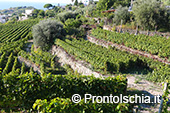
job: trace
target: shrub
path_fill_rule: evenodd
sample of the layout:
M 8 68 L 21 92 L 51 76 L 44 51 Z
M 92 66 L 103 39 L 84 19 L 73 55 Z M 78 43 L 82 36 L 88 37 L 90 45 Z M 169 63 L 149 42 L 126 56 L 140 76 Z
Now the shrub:
M 70 18 L 74 18 L 75 19 L 77 15 L 73 12 L 71 11 L 67 11 L 69 12 L 64 12 L 60 13 L 57 15 L 57 19 L 58 19 L 63 23 L 65 23 L 66 20 Z
M 84 99 L 83 99 L 78 103 L 74 104 L 76 103 L 71 102 L 71 99 L 69 98 L 63 99 L 65 98 L 61 98 L 57 97 L 59 98 L 55 98 L 49 101 L 47 101 L 47 99 L 42 100 L 40 99 L 36 100 L 36 101 L 33 106 L 33 109 L 37 110 L 41 112 L 47 113 L 52 112 L 56 112 L 65 113 L 69 111 L 69 113 L 132 113 L 133 105 L 134 104 L 122 103 L 117 104 L 107 103 L 102 103 L 100 104 L 96 103 L 92 103 L 92 101 L 87 101 L 87 103 L 84 103 Z

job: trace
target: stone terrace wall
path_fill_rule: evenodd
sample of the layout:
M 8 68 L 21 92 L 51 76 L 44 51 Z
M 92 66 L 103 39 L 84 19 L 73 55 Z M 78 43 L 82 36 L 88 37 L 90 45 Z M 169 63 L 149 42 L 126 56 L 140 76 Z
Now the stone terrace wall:
M 134 54 L 135 54 L 146 57 L 159 61 L 166 64 L 170 65 L 170 62 L 169 61 L 165 59 L 165 60 L 161 58 L 160 58 L 156 55 L 154 55 L 144 52 L 130 48 L 123 45 L 119 45 L 114 43 L 105 41 L 100 39 L 94 38 L 96 37 L 92 37 L 88 35 L 87 36 L 87 37 L 89 41 L 98 45 L 100 45 L 107 48 L 110 46 L 115 47 L 118 49 L 129 52 L 129 53 Z
M 32 67 L 34 71 L 38 73 L 39 74 L 41 74 L 40 68 L 35 64 L 28 60 L 27 60 L 24 58 L 20 56 L 18 56 L 18 60 L 21 64 L 23 61 L 25 65 L 30 68 Z
M 52 49 L 52 54 L 57 56 L 59 58 L 58 62 L 62 64 L 60 65 L 66 64 L 70 65 L 73 70 L 79 72 L 77 73 L 81 73 L 83 75 L 94 75 L 96 77 L 103 77 L 103 75 L 97 72 L 95 72 L 88 68 L 92 67 L 91 66 L 83 61 L 76 60 L 73 56 L 68 54 L 62 47 L 53 46 Z

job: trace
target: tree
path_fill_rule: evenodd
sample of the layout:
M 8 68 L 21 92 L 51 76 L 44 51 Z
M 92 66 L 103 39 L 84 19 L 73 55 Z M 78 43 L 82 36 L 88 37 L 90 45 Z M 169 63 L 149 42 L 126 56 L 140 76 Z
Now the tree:
M 78 0 L 75 0 L 74 5 L 77 6 L 78 4 Z
M 45 13 L 46 16 L 49 17 L 54 17 L 55 15 L 55 14 L 54 10 L 47 10 Z
M 58 19 L 64 24 L 66 20 L 70 18 L 74 18 L 75 19 L 77 15 L 78 14 L 73 13 L 72 11 L 68 11 L 68 12 L 59 13 L 57 16 L 57 20 Z
M 170 5 L 170 1 L 168 0 L 162 0 L 162 2 L 166 5 Z
M 97 8 L 101 10 L 107 10 L 112 7 L 116 8 L 116 7 L 120 5 L 124 6 L 128 6 L 131 0 L 99 0 L 99 2 L 97 4 Z
M 56 37 L 57 38 L 62 38 L 65 33 L 64 32 L 63 25 L 59 22 L 57 20 L 47 19 L 48 20 L 43 20 L 38 23 L 39 24 L 34 25 L 32 30 L 33 34 L 33 42 L 35 47 L 37 48 L 41 48 L 43 50 L 48 50 L 51 46 L 53 43 Z
M 45 4 L 44 7 L 45 8 L 50 9 L 48 8 L 53 7 L 53 5 L 51 4 Z
M 161 7 L 160 2 L 156 0 L 149 0 L 151 1 L 145 0 L 135 0 L 137 1 L 133 3 L 133 12 L 135 16 L 135 19 L 139 26 L 141 26 L 146 29 L 150 30 L 156 28 L 154 27 L 158 27 L 165 23 L 165 19 L 163 22 L 163 20 L 161 20 L 166 18 L 166 9 L 163 7 Z
M 34 9 L 32 13 L 32 17 L 35 18 L 37 18 L 39 11 L 38 9 Z
M 128 8 L 126 7 L 119 6 L 116 10 L 114 14 L 114 20 L 113 18 L 114 23 L 118 24 L 117 25 L 121 23 L 121 19 L 123 22 L 123 24 L 128 23 L 126 22 L 130 21 L 130 13 L 128 12 Z
M 38 14 L 39 19 L 40 18 L 44 18 L 45 17 L 45 13 L 44 10 L 40 10 Z

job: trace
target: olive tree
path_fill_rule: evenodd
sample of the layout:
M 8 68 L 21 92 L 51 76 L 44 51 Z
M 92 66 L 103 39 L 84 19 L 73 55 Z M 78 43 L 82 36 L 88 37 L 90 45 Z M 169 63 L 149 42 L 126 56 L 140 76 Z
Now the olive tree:
M 130 13 L 128 12 L 128 8 L 126 7 L 119 6 L 116 10 L 114 14 L 114 17 L 113 22 L 117 24 L 117 25 L 121 23 L 121 19 L 123 21 L 123 25 L 124 24 L 130 21 Z
M 133 9 L 132 9 L 135 16 L 135 19 L 139 26 L 141 26 L 146 29 L 150 30 L 160 26 L 166 23 L 167 20 L 165 20 L 166 18 L 166 10 L 163 6 L 162 8 L 161 5 L 160 1 L 154 0 L 136 0 L 133 5 Z
M 34 45 L 36 48 L 40 48 L 44 50 L 48 50 L 51 46 L 53 43 L 56 37 L 57 38 L 61 38 L 63 35 L 64 33 L 65 35 L 63 25 L 59 22 L 57 20 L 47 19 L 48 20 L 43 20 L 38 23 L 39 24 L 34 25 L 32 29 L 33 37 L 33 41 Z

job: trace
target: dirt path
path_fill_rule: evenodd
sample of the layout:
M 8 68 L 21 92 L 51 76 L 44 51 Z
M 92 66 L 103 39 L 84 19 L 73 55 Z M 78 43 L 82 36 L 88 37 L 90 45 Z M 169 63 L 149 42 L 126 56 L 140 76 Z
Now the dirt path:
M 143 78 L 139 75 L 135 75 L 137 76 L 127 76 L 128 82 L 128 86 L 126 87 L 131 88 L 137 89 L 141 91 L 146 91 L 151 94 L 154 95 L 162 95 L 163 94 L 162 89 L 162 85 L 160 84 L 155 84 L 151 82 L 144 79 L 141 79 Z
M 151 97 L 151 100 L 154 101 L 154 97 L 160 95 L 161 97 L 163 93 L 162 88 L 163 87 L 162 84 L 155 84 L 151 82 L 141 78 L 143 78 L 143 77 L 139 75 L 135 75 L 133 76 L 127 76 L 128 82 L 128 86 L 127 86 L 130 91 L 134 93 L 132 94 L 139 94 L 137 95 L 143 94 Z M 159 107 L 160 105 L 159 103 L 155 104 L 149 103 L 151 104 L 139 104 L 139 105 L 141 108 L 138 107 L 138 112 L 141 113 L 154 113 L 159 111 Z

